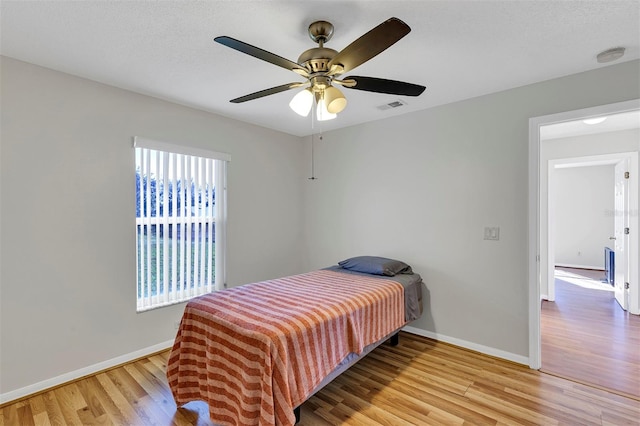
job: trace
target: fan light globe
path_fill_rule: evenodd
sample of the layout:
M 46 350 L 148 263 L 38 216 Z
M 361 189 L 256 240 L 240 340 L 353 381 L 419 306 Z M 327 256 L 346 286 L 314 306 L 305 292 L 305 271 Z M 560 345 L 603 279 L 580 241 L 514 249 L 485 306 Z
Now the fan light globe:
M 322 97 L 318 101 L 316 113 L 317 119 L 319 121 L 325 121 L 333 119 L 337 117 L 338 116 L 334 113 L 330 113 L 327 109 L 325 101 Z
M 324 90 L 324 98 L 326 105 L 328 113 L 336 114 L 342 111 L 346 107 L 347 103 L 346 99 L 340 90 L 335 87 L 331 86 Z
M 289 104 L 290 108 L 295 112 L 300 115 L 305 117 L 308 116 L 313 104 L 313 95 L 310 89 L 306 88 L 298 93 L 294 96 Z

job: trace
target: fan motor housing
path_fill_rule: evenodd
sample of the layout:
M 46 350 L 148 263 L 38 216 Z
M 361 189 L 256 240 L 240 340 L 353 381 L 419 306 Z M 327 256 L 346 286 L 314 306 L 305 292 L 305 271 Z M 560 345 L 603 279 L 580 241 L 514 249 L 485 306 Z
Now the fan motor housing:
M 328 62 L 338 53 L 335 49 L 315 47 L 307 50 L 300 55 L 298 59 L 298 63 L 307 67 L 312 72 L 324 72 L 328 71 Z
M 322 91 L 326 89 L 331 86 L 332 79 L 330 77 L 320 76 L 310 77 L 311 87 L 312 91 L 317 92 Z

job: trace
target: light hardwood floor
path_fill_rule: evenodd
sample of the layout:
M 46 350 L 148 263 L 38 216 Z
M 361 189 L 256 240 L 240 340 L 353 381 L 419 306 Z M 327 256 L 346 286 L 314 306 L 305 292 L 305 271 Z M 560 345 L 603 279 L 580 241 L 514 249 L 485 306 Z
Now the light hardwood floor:
M 526 367 L 418 336 L 402 333 L 398 347 L 382 345 L 302 405 L 301 425 L 496 425 L 640 425 L 640 402 L 530 369 Z M 165 372 L 168 351 L 154 355 L 42 393 L 0 408 L 0 425 L 82 425 L 103 424 L 126 425 L 212 425 L 204 403 L 191 403 L 177 410 L 166 383 Z
M 605 272 L 563 268 L 556 268 L 556 302 L 543 301 L 541 318 L 542 371 L 563 376 L 574 380 L 609 389 L 640 400 L 640 316 L 630 314 L 622 310 L 615 300 L 611 287 L 600 282 Z

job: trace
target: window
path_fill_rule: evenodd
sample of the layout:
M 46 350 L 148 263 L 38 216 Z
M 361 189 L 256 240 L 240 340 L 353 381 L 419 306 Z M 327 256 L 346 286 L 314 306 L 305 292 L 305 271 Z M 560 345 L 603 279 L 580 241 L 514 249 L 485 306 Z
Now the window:
M 181 302 L 196 296 L 224 288 L 225 279 L 224 268 L 226 208 L 226 167 L 229 155 L 183 147 L 136 137 L 134 141 L 136 177 L 136 267 L 137 271 L 136 288 L 138 312 Z

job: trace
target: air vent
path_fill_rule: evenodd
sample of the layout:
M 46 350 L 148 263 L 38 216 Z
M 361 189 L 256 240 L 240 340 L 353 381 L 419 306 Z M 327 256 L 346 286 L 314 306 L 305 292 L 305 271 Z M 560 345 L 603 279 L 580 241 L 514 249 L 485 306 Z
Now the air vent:
M 376 108 L 382 111 L 395 108 L 401 107 L 407 104 L 401 100 L 397 100 L 392 102 L 378 106 Z

